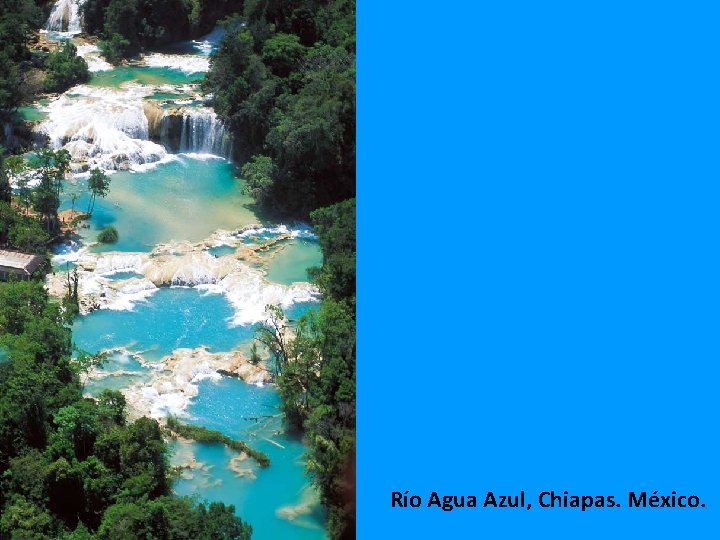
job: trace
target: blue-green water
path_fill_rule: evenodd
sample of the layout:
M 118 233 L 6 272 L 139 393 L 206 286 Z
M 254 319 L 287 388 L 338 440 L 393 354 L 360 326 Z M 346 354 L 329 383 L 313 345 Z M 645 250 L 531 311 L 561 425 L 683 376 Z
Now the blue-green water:
M 201 290 L 185 287 L 161 288 L 148 299 L 136 303 L 133 311 L 97 310 L 87 315 L 77 318 L 73 326 L 73 341 L 80 349 L 92 353 L 107 349 L 120 348 L 139 353 L 148 361 L 157 361 L 177 348 L 193 348 L 205 345 L 211 352 L 218 352 L 248 348 L 254 336 L 256 326 L 252 325 L 231 327 L 229 323 L 233 310 L 224 295 L 206 293 Z M 318 304 L 313 302 L 301 302 L 284 309 L 287 319 L 296 320 L 311 309 L 317 309 Z M 124 369 L 111 363 L 106 369 Z
M 216 257 L 220 257 L 226 255 L 231 254 L 236 252 L 236 248 L 231 246 L 225 245 L 219 246 L 214 246 L 208 249 L 208 252 L 212 255 Z
M 94 378 L 85 382 L 84 391 L 93 395 L 97 395 L 105 389 L 121 390 L 139 382 L 145 382 L 149 381 L 150 375 L 148 369 L 141 364 L 137 359 L 123 352 L 115 352 L 108 355 L 107 359 L 98 371 L 103 376 L 99 378 Z
M 135 278 L 139 278 L 143 277 L 142 275 L 132 271 L 122 271 L 111 274 L 106 275 L 107 278 L 114 281 Z
M 315 302 L 303 302 L 301 303 L 297 303 L 284 310 L 284 312 L 287 318 L 292 321 L 295 321 L 305 314 L 310 310 L 316 310 L 319 308 L 319 304 Z
M 322 266 L 322 253 L 319 244 L 316 240 L 298 238 L 289 241 L 273 254 L 268 266 L 268 272 L 267 276 L 270 281 L 285 284 L 302 281 L 309 281 L 308 268 Z
M 120 391 L 134 384 L 147 381 L 149 376 L 139 373 L 137 374 L 127 374 L 113 375 L 100 378 L 95 378 L 87 381 L 84 387 L 84 392 L 88 393 L 93 396 L 97 396 L 105 389 Z
M 180 99 L 183 95 L 183 94 L 171 92 L 156 92 L 146 98 L 152 100 L 171 100 Z
M 16 110 L 22 119 L 30 122 L 34 122 L 42 120 L 47 117 L 47 113 L 38 109 L 37 107 L 31 106 L 21 106 Z
M 253 538 L 283 538 L 305 540 L 321 538 L 323 534 L 323 513 L 318 503 L 306 505 L 308 513 L 302 513 L 291 520 L 283 517 L 282 509 L 313 500 L 313 491 L 303 472 L 303 454 L 305 450 L 301 441 L 280 433 L 279 399 L 276 391 L 270 387 L 259 388 L 225 376 L 220 382 L 202 381 L 199 394 L 189 409 L 190 418 L 186 421 L 221 431 L 229 436 L 244 440 L 253 447 L 264 452 L 270 457 L 271 467 L 263 469 L 244 461 L 242 467 L 255 468 L 256 479 L 238 478 L 229 466 L 230 459 L 237 454 L 217 445 L 192 445 L 197 461 L 216 464 L 201 482 L 202 490 L 198 492 L 196 480 L 179 479 L 175 485 L 179 494 L 197 494 L 209 500 L 221 500 L 236 506 L 237 513 L 253 525 Z M 257 501 L 265 501 L 261 506 Z M 175 449 L 182 443 L 176 443 Z
M 181 71 L 160 67 L 130 66 L 121 66 L 108 71 L 99 72 L 94 74 L 89 84 L 93 86 L 97 86 L 119 88 L 125 83 L 132 81 L 145 85 L 181 85 L 200 82 L 205 74 L 186 74 Z
M 114 245 L 98 246 L 97 251 L 149 251 L 158 243 L 173 240 L 201 241 L 220 228 L 236 228 L 256 221 L 256 217 L 247 207 L 252 200 L 243 193 L 243 181 L 235 177 L 233 166 L 223 159 L 196 159 L 180 155 L 176 160 L 162 164 L 146 172 L 136 173 L 124 171 L 111 175 L 110 194 L 104 199 L 98 198 L 88 228 L 77 231 L 86 241 L 93 242 L 102 228 L 112 224 L 118 231 L 120 240 Z M 67 184 L 63 194 L 60 210 L 72 208 L 72 196 L 76 193 L 75 209 L 85 211 L 89 201 L 84 178 Z
M 233 315 L 233 310 L 223 295 L 205 293 L 194 288 L 175 287 L 160 289 L 145 301 L 138 302 L 132 311 L 98 310 L 76 320 L 73 329 L 73 339 L 80 348 L 91 352 L 118 347 L 141 353 L 147 360 L 158 360 L 178 348 L 192 348 L 206 345 L 212 352 L 229 351 L 245 340 L 252 338 L 254 330 L 251 326 L 230 327 L 228 319 Z
M 258 387 L 224 376 L 219 382 L 201 381 L 199 394 L 188 409 L 188 422 L 220 430 L 230 436 L 244 440 L 270 457 L 272 465 L 264 470 L 249 460 L 241 463 L 242 468 L 253 468 L 255 478 L 239 477 L 230 467 L 230 460 L 238 454 L 220 445 L 173 442 L 170 447 L 177 453 L 191 449 L 194 458 L 211 466 L 207 471 L 197 470 L 185 472 L 193 476 L 176 480 L 175 489 L 180 494 L 195 494 L 208 501 L 216 500 L 235 505 L 237 514 L 253 525 L 255 539 L 285 538 L 303 540 L 324 539 L 324 515 L 304 470 L 303 456 L 305 449 L 302 441 L 284 434 L 279 408 L 279 397 L 273 385 Z M 78 319 L 73 328 L 74 340 L 80 348 L 91 351 L 120 346 L 141 353 L 144 358 L 152 362 L 180 347 L 208 346 L 212 350 L 248 349 L 253 336 L 252 326 L 230 328 L 227 319 L 233 311 L 222 295 L 207 295 L 190 288 L 159 289 L 147 302 L 138 303 L 133 311 L 100 310 Z M 149 382 L 150 371 L 134 358 L 122 353 L 114 353 L 100 371 L 123 373 L 89 381 L 84 390 L 96 396 L 105 388 L 120 390 L 138 382 Z M 294 305 L 286 310 L 288 318 L 295 320 L 317 304 L 307 302 Z M 184 462 L 176 455 L 175 465 Z

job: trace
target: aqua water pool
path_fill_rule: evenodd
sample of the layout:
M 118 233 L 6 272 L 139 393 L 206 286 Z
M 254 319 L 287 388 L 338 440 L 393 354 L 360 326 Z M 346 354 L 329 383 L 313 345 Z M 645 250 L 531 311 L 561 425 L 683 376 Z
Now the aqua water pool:
M 265 469 L 249 464 L 255 471 L 256 478 L 240 477 L 230 468 L 230 460 L 237 454 L 219 445 L 191 445 L 196 460 L 214 465 L 213 469 L 176 481 L 176 491 L 181 494 L 196 494 L 209 500 L 220 500 L 235 505 L 237 513 L 253 525 L 253 538 L 284 538 L 302 540 L 317 540 L 325 538 L 323 526 L 324 515 L 316 494 L 303 470 L 303 457 L 305 447 L 300 440 L 283 434 L 279 414 L 279 397 L 272 387 L 259 388 L 232 378 L 224 378 L 219 382 L 204 381 L 198 396 L 188 410 L 189 417 L 186 421 L 218 430 L 234 438 L 243 439 L 253 447 L 266 453 L 271 461 L 271 466 Z M 174 443 L 175 450 L 184 443 Z
M 110 191 L 106 199 L 98 198 L 88 227 L 79 229 L 80 236 L 87 242 L 94 242 L 100 229 L 111 224 L 119 231 L 119 240 L 116 244 L 96 247 L 97 251 L 150 251 L 156 243 L 185 240 L 196 242 L 206 238 L 218 228 L 232 229 L 256 222 L 257 218 L 249 208 L 252 200 L 243 193 L 243 182 L 234 176 L 234 167 L 225 160 L 214 158 L 196 158 L 180 155 L 175 160 L 144 172 L 119 172 L 111 176 Z M 60 210 L 71 209 L 73 193 L 77 196 L 74 206 L 75 210 L 86 211 L 89 201 L 85 179 L 80 178 L 65 185 Z

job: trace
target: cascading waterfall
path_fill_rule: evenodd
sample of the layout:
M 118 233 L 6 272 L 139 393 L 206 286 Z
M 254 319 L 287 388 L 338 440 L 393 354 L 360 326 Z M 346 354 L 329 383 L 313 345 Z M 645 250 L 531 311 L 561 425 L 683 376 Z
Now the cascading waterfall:
M 180 152 L 216 153 L 225 156 L 230 148 L 226 148 L 229 138 L 226 133 L 225 127 L 217 117 L 214 111 L 207 109 L 199 109 L 195 110 L 189 110 L 183 117 L 183 122 L 180 140 Z
M 82 33 L 80 11 L 86 0 L 58 0 L 54 5 L 50 15 L 45 25 L 45 30 L 56 32 L 66 32 L 72 34 Z
M 177 151 L 183 153 L 191 153 L 212 154 L 229 158 L 232 150 L 232 141 L 229 133 L 214 111 L 208 108 L 199 107 L 167 112 L 160 120 L 160 141 L 172 151 Z
M 120 89 L 102 88 L 85 85 L 74 87 L 73 92 L 58 98 L 45 107 L 48 117 L 36 127 L 36 131 L 47 136 L 50 144 L 55 148 L 63 147 L 70 152 L 73 162 L 80 166 L 84 163 L 91 168 L 97 166 L 105 170 L 130 169 L 137 170 L 138 166 L 158 162 L 168 157 L 168 152 L 211 154 L 230 159 L 232 151 L 232 140 L 230 134 L 214 111 L 206 107 L 177 107 L 166 110 L 143 99 L 153 91 L 153 87 L 138 85 L 129 85 Z
M 53 148 L 63 147 L 69 151 L 74 162 L 97 166 L 105 170 L 135 168 L 139 165 L 158 162 L 167 156 L 163 147 L 149 140 L 149 124 L 143 109 L 142 98 L 152 90 L 141 87 L 130 87 L 118 90 L 99 88 L 88 86 L 76 86 L 72 95 L 66 94 L 53 101 L 47 108 L 48 116 L 36 129 L 46 134 Z

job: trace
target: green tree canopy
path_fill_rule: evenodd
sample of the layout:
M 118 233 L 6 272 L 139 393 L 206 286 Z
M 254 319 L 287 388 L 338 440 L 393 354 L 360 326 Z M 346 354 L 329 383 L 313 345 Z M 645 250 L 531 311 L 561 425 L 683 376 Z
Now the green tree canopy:
M 89 79 L 89 73 L 86 61 L 81 57 L 77 56 L 77 49 L 72 42 L 68 41 L 61 48 L 49 54 L 44 64 L 47 74 L 45 82 L 45 90 L 51 92 L 61 92 L 75 85 L 85 82 Z
M 91 172 L 88 181 L 88 188 L 90 192 L 90 197 L 87 214 L 91 216 L 94 208 L 97 197 L 105 198 L 108 195 L 110 187 L 110 177 L 99 168 L 94 168 Z

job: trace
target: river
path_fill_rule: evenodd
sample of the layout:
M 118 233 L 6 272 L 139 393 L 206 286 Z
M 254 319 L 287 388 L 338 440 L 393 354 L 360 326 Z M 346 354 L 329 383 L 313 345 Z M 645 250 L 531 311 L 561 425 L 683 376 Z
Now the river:
M 89 168 L 98 167 L 112 174 L 109 196 L 98 200 L 92 217 L 73 242 L 58 249 L 48 287 L 58 295 L 66 270 L 78 267 L 84 308 L 73 327 L 73 340 L 82 351 L 109 353 L 107 364 L 91 373 L 84 390 L 92 396 L 107 388 L 121 390 L 127 397 L 131 416 L 148 415 L 161 421 L 171 413 L 188 423 L 206 426 L 245 441 L 270 457 L 271 465 L 264 470 L 221 445 L 171 441 L 171 464 L 185 467 L 173 486 L 177 493 L 235 505 L 237 514 L 252 525 L 254 540 L 283 538 L 305 540 L 325 539 L 323 509 L 304 469 L 304 441 L 284 433 L 276 387 L 256 374 L 247 381 L 218 374 L 217 368 L 239 351 L 248 356 L 256 325 L 265 319 L 265 304 L 279 303 L 292 319 L 318 304 L 319 292 L 308 280 L 307 267 L 321 265 L 322 257 L 316 236 L 305 224 L 264 223 L 257 217 L 229 158 L 232 146 L 229 134 L 206 102 L 198 84 L 209 67 L 208 56 L 220 40 L 220 32 L 145 55 L 135 64 L 113 68 L 101 58 L 96 46 L 81 37 L 77 6 L 70 0 L 59 1 L 45 27 L 49 39 L 73 39 L 92 70 L 91 81 L 21 111 L 54 148 L 67 148 L 72 156 L 72 175 L 65 183 L 60 210 L 84 210 L 88 203 L 87 182 Z M 108 224 L 119 231 L 118 243 L 98 246 L 94 237 Z

